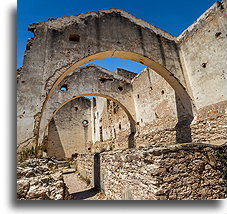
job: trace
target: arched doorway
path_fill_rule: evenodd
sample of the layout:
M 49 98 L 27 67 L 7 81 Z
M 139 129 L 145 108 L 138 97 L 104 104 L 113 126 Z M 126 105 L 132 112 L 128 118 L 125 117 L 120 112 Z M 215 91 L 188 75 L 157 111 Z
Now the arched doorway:
M 134 137 L 136 130 L 136 124 L 133 118 L 128 110 L 117 100 L 111 97 L 101 94 L 96 94 L 92 93 L 86 94 L 79 95 L 68 100 L 62 104 L 54 111 L 45 128 L 44 138 L 43 144 L 47 145 L 50 139 L 48 139 L 50 135 L 53 136 L 54 145 L 50 147 L 57 151 L 47 153 L 51 156 L 58 153 L 59 153 L 58 157 L 63 159 L 66 155 L 69 159 L 73 154 L 75 143 L 70 146 L 70 138 L 72 142 L 75 137 L 78 144 L 78 138 L 83 138 L 81 144 L 76 146 L 80 146 L 79 151 L 77 148 L 76 152 L 83 153 L 87 153 L 91 152 L 92 142 L 93 144 L 97 141 L 97 137 L 93 136 L 95 132 L 98 136 L 102 135 L 102 137 L 98 138 L 99 143 L 101 143 L 105 140 L 111 148 L 114 144 L 115 146 L 116 135 L 119 131 L 118 130 L 116 134 L 116 127 L 111 129 L 114 124 L 107 124 L 111 122 L 107 119 L 103 125 L 95 118 L 101 112 L 102 116 L 104 111 L 102 108 L 100 111 L 96 110 L 96 102 L 100 103 L 100 99 L 94 102 L 94 98 L 90 101 L 84 96 L 94 96 L 102 98 L 101 103 L 104 108 L 108 108 L 107 104 L 111 102 L 118 106 L 123 114 L 121 117 L 123 119 L 122 121 L 117 120 L 117 126 L 121 129 L 122 124 L 123 120 L 127 122 L 127 127 L 123 137 L 120 137 L 125 141 L 121 143 L 124 149 L 128 148 L 132 148 L 135 146 Z M 103 134 L 104 131 L 113 132 L 115 136 L 109 135 L 106 138 Z M 75 131 L 80 132 L 81 135 L 86 135 L 86 137 L 82 136 L 72 136 Z M 78 115 L 82 109 L 82 108 L 86 108 L 82 115 Z M 79 107 L 76 101 L 81 98 L 81 103 Z M 95 146 L 99 148 L 94 151 L 95 152 L 102 150 L 100 146 Z M 58 120 L 55 120 L 55 117 L 59 115 L 58 112 L 60 112 L 60 116 Z M 61 140 L 65 138 L 65 145 L 62 144 Z M 105 114 L 110 114 L 106 109 Z M 69 118 L 64 122 L 64 117 Z M 101 116 L 99 120 L 104 120 Z M 59 132 L 59 129 L 63 129 L 63 131 Z M 66 146 L 68 151 L 64 151 Z M 115 111 L 116 117 L 119 117 Z M 73 127 L 77 122 L 77 126 Z M 72 121 L 77 119 L 78 121 Z M 105 143 L 103 147 L 106 147 Z M 102 129 L 100 132 L 100 127 Z M 66 135 L 65 137 L 62 135 Z

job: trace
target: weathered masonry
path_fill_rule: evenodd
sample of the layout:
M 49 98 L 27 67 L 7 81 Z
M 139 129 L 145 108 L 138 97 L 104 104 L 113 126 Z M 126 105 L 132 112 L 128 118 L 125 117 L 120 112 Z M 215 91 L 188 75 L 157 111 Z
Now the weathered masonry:
M 17 72 L 17 142 L 18 152 L 33 146 L 41 148 L 43 152 L 61 159 L 70 158 L 76 154 L 79 171 L 83 171 L 92 180 L 94 169 L 90 168 L 94 155 L 100 153 L 100 187 L 110 199 L 213 199 L 226 197 L 227 168 L 226 163 L 227 111 L 227 31 L 226 0 L 215 3 L 190 26 L 176 38 L 164 31 L 119 9 L 110 9 L 53 19 L 29 25 L 29 30 L 34 33 L 34 37 L 29 39 L 26 48 L 23 65 Z M 81 66 L 91 61 L 106 58 L 119 58 L 132 60 L 148 66 L 139 75 L 119 68 L 114 73 L 93 64 Z M 85 96 L 99 96 L 92 100 L 83 97 Z M 115 185 L 116 181 L 124 186 Z M 186 183 L 191 185 L 186 188 Z M 196 188 L 200 191 L 195 193 Z
M 59 149 L 68 154 L 64 157 L 70 158 L 76 151 L 80 151 L 79 153 L 95 152 L 113 149 L 123 149 L 135 147 L 148 147 L 154 145 L 162 145 L 180 143 L 191 142 L 194 129 L 191 130 L 190 126 L 192 119 L 191 115 L 185 110 L 179 98 L 169 84 L 159 75 L 147 68 L 137 75 L 125 70 L 119 69 L 112 73 L 96 65 L 88 65 L 79 68 L 69 76 L 67 76 L 54 93 L 54 98 L 50 101 L 49 118 L 52 118 L 46 127 L 45 142 L 47 146 L 48 153 L 60 158 L 58 154 L 53 152 Z M 77 132 L 84 133 L 83 119 L 88 121 L 86 128 L 89 132 L 89 139 L 92 139 L 92 146 L 87 141 L 81 144 Z M 83 84 L 87 80 L 92 77 L 92 83 L 88 87 L 84 89 Z M 92 100 L 81 98 L 89 93 L 91 95 L 98 95 Z M 49 149 L 53 143 L 52 136 L 58 136 L 59 140 L 56 139 L 55 148 Z M 76 138 L 74 145 L 74 149 L 65 149 L 70 145 L 73 138 Z M 135 110 L 137 114 L 135 119 L 132 115 Z M 53 132 L 53 121 L 57 132 Z M 134 77 L 128 78 L 125 74 L 129 74 Z M 58 104 L 63 102 L 63 105 Z M 88 117 L 83 116 L 88 115 Z

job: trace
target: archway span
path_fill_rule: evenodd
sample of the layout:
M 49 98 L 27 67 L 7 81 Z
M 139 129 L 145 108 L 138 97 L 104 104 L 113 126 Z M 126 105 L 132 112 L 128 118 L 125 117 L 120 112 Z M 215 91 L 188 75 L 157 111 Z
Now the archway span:
M 133 52 L 123 51 L 103 51 L 105 52 L 100 52 L 86 57 L 76 62 L 72 63 L 67 69 L 59 70 L 49 79 L 49 82 L 52 82 L 52 86 L 49 91 L 45 100 L 42 110 L 41 115 L 44 112 L 49 99 L 55 90 L 58 85 L 63 81 L 65 77 L 74 71 L 80 66 L 87 63 L 98 59 L 111 58 L 117 58 L 126 59 L 141 63 L 147 66 L 156 72 L 164 78 L 170 85 L 175 91 L 177 95 L 180 99 L 184 108 L 185 108 L 189 115 L 193 118 L 193 111 L 196 111 L 193 107 L 192 100 L 188 94 L 186 89 L 174 75 L 173 73 L 168 70 L 163 66 L 157 62 L 142 55 Z M 42 120 L 46 118 L 41 117 L 41 123 L 39 131 L 39 136 L 43 136 L 44 128 L 42 124 Z M 135 120 L 130 115 L 129 117 L 131 121 L 135 124 Z M 133 133 L 135 130 L 133 127 Z M 85 93 L 88 95 L 90 93 Z
M 18 87 L 21 91 L 19 98 L 18 116 L 23 115 L 23 118 L 18 121 L 21 126 L 18 136 L 18 142 L 25 142 L 31 138 L 35 138 L 36 142 L 42 135 L 42 120 L 46 118 L 43 115 L 46 110 L 49 99 L 58 85 L 67 75 L 78 67 L 89 62 L 97 59 L 110 58 L 119 58 L 131 60 L 144 64 L 162 76 L 174 89 L 183 103 L 184 107 L 192 116 L 192 102 L 187 92 L 190 91 L 190 87 L 187 83 L 187 73 L 182 64 L 181 55 L 176 37 L 172 36 L 165 32 L 143 21 L 124 11 L 117 9 L 108 9 L 101 11 L 83 14 L 75 16 L 60 17 L 56 19 L 30 25 L 29 30 L 35 33 L 34 40 L 29 44 L 31 48 L 26 52 L 23 69 L 23 80 L 19 81 Z M 34 92 L 26 91 L 27 87 L 32 87 Z M 72 34 L 75 39 L 72 41 Z M 26 108 L 24 105 L 26 99 Z
M 136 145 L 135 144 L 134 136 L 136 132 L 136 121 L 135 121 L 130 113 L 124 105 L 116 99 L 113 99 L 115 98 L 103 94 L 91 93 L 86 93 L 88 94 L 83 94 L 76 96 L 72 97 L 74 98 L 69 99 L 63 103 L 54 111 L 47 124 L 45 128 L 45 131 L 44 136 L 47 131 L 50 123 L 51 121 L 60 109 L 64 106 L 71 101 L 76 99 L 80 97 L 89 96 L 96 96 L 105 98 L 109 100 L 111 100 L 121 107 L 124 111 L 128 117 L 130 124 L 130 135 L 128 137 L 128 148 L 132 148 Z
M 135 125 L 136 123 L 132 116 L 125 106 L 123 105 L 117 100 L 112 97 L 106 95 L 93 93 L 86 93 L 88 94 L 83 94 L 76 96 L 75 96 L 72 98 L 66 101 L 59 106 L 53 113 L 53 114 L 49 120 L 50 121 L 61 108 L 69 102 L 77 98 L 87 96 L 97 96 L 105 98 L 111 100 L 115 102 L 124 110 L 128 117 L 131 123 Z M 49 123 L 50 122 L 48 122 L 47 127 Z
M 91 65 L 91 64 L 79 68 L 75 70 L 72 74 L 67 76 L 59 85 L 54 92 L 52 97 L 49 100 L 46 106 L 46 109 L 43 113 L 40 128 L 40 137 L 39 141 L 41 144 L 44 130 L 47 124 L 55 110 L 61 107 L 62 105 L 75 98 L 82 95 L 100 95 L 104 97 L 108 98 L 114 101 L 120 105 L 127 114 L 131 122 L 131 123 L 135 124 L 136 118 L 134 103 L 132 95 L 132 86 L 129 79 L 125 78 L 118 74 L 107 70 L 96 65 Z M 135 132 L 134 128 L 132 126 L 132 132 Z M 63 86 L 65 90 L 61 90 Z
M 61 73 L 61 75 L 57 77 L 48 94 L 44 104 L 44 108 L 45 108 L 45 104 L 53 93 L 55 89 L 60 83 L 63 79 L 77 68 L 82 65 L 95 60 L 107 58 L 117 58 L 126 59 L 141 63 L 147 66 L 156 72 L 164 78 L 170 85 L 175 91 L 181 100 L 183 105 L 188 111 L 190 113 L 193 115 L 193 111 L 195 111 L 195 106 L 194 108 L 193 102 L 186 90 L 186 89 L 174 75 L 173 73 L 157 62 L 149 58 L 139 54 L 127 51 L 119 51 L 115 50 L 113 51 L 106 51 L 97 53 L 86 57 L 78 61 L 73 63 L 65 70 L 62 73 L 58 71 L 58 74 Z

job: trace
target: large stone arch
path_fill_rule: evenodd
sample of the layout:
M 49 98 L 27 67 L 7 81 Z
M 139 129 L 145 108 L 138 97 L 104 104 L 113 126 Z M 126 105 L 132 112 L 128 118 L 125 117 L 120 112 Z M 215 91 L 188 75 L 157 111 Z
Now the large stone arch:
M 50 98 L 43 113 L 41 122 L 40 127 L 40 142 L 42 141 L 42 137 L 49 123 L 56 113 L 65 105 L 69 102 L 77 98 L 84 96 L 99 96 L 113 101 L 119 105 L 125 112 L 129 119 L 131 128 L 132 137 L 136 130 L 136 115 L 134 107 L 134 101 L 132 95 L 132 86 L 129 79 L 115 73 L 107 70 L 96 65 L 91 64 L 89 65 L 77 68 L 73 73 L 65 78 L 58 86 Z M 133 147 L 132 146 L 129 142 L 129 147 Z M 63 87 L 64 91 L 60 89 Z
M 75 96 L 74 96 L 70 99 L 67 100 L 55 109 L 52 113 L 48 119 L 47 124 L 45 127 L 47 127 L 49 122 L 61 108 L 69 102 L 80 97 L 89 96 L 99 96 L 104 98 L 109 99 L 115 102 L 124 110 L 128 117 L 131 123 L 135 125 L 135 121 L 133 117 L 130 112 L 129 112 L 125 106 L 116 99 L 114 99 L 114 98 L 103 94 L 97 93 L 88 93 L 86 94 L 82 94 Z
M 43 22 L 30 25 L 29 30 L 35 33 L 34 39 L 29 40 L 19 83 L 18 84 L 19 91 L 18 96 L 18 143 L 24 142 L 35 137 L 37 141 L 39 134 L 40 120 L 45 111 L 49 99 L 60 82 L 71 72 L 83 64 L 97 59 L 110 58 L 118 58 L 127 59 L 142 63 L 148 66 L 159 74 L 173 87 L 180 98 L 185 108 L 192 114 L 191 100 L 187 92 L 187 87 L 181 62 L 178 45 L 175 37 L 119 9 L 111 9 L 95 12 L 53 19 Z M 28 87 L 32 87 L 32 92 L 28 92 Z M 23 107 L 26 101 L 27 107 Z
M 40 141 L 41 141 L 44 139 L 48 132 L 48 128 L 51 121 L 57 113 L 59 111 L 66 105 L 70 102 L 78 98 L 86 96 L 96 96 L 108 99 L 113 101 L 122 108 L 128 117 L 130 124 L 130 133 L 128 137 L 128 148 L 133 148 L 135 145 L 135 141 L 134 137 L 136 130 L 136 123 L 132 116 L 125 106 L 117 100 L 112 97 L 103 94 L 97 93 L 99 94 L 94 93 L 90 93 L 88 94 L 82 94 L 75 96 L 74 95 L 71 99 L 67 100 L 55 109 L 49 116 L 51 116 L 46 121 L 45 126 L 44 126 L 40 128 L 44 130 L 39 134 L 43 134 L 43 137 L 40 137 Z M 39 142 L 41 143 L 43 142 Z

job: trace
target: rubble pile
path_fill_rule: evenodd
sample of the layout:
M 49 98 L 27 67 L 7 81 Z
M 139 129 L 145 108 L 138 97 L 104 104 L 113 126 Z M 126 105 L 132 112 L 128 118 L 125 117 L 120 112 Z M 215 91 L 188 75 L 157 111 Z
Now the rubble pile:
M 63 170 L 68 167 L 68 162 L 64 161 L 57 161 L 51 158 L 34 158 L 18 163 L 17 170 L 17 199 L 20 200 L 70 200 L 70 196 L 67 188 L 63 180 Z

